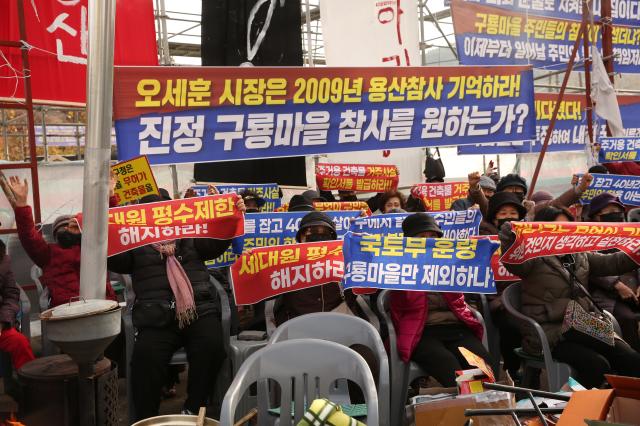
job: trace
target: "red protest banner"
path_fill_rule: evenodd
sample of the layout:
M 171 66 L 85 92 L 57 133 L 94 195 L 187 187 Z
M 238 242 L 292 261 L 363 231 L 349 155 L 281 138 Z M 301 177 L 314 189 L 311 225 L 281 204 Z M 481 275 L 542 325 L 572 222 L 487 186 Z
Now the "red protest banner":
M 445 183 L 427 183 L 414 185 L 411 189 L 411 193 L 414 197 L 422 200 L 425 206 L 428 211 L 440 211 L 449 210 L 453 202 L 458 199 L 467 197 L 469 185 L 468 182 L 449 182 Z
M 344 265 L 342 246 L 342 241 L 331 241 L 277 246 L 258 248 L 245 252 L 231 267 L 232 284 L 236 305 L 245 305 L 254 304 L 269 298 L 286 293 L 342 280 Z
M 539 257 L 574 253 L 598 251 L 615 248 L 629 255 L 636 263 L 640 264 L 640 223 L 623 223 L 553 222 L 511 222 L 512 229 L 516 237 L 515 242 L 504 254 L 501 259 L 502 263 L 521 264 L 528 260 Z
M 494 275 L 494 281 L 519 281 L 520 277 L 509 272 L 504 266 L 500 259 L 501 255 L 501 247 L 499 247 L 492 256 L 491 260 L 491 264 Z M 489 239 L 499 242 L 499 238 L 495 235 L 490 235 Z
M 397 188 L 399 180 L 399 173 L 396 165 L 349 164 L 333 164 L 321 163 L 316 166 L 316 179 L 317 185 L 320 190 L 339 190 L 352 191 L 375 192 L 383 192 Z
M 45 102 L 71 102 L 84 103 L 86 99 L 86 65 L 88 49 L 88 0 L 60 0 L 56 1 L 24 1 L 25 23 L 27 31 L 27 44 L 24 48 L 29 49 L 30 73 L 33 98 Z M 158 65 L 155 33 L 155 25 L 153 4 L 152 0 L 116 0 L 114 61 L 116 65 Z M 0 40 L 20 41 L 17 1 L 4 1 L 0 15 Z M 9 78 L 14 75 L 10 72 L 0 72 L 0 97 L 11 97 L 24 98 L 24 88 L 20 78 Z M 21 49 L 0 47 L 9 65 L 8 70 L 15 68 L 22 72 Z M 5 61 L 0 60 L 4 67 Z
M 210 196 L 184 199 L 126 206 L 109 209 L 108 250 L 108 256 L 112 256 L 135 248 L 154 243 L 176 239 L 187 238 L 209 238 L 225 240 L 244 235 L 244 216 L 235 206 L 237 195 L 231 194 Z
M 313 206 L 315 210 L 320 211 L 357 211 L 364 210 L 367 214 L 367 216 L 371 216 L 371 211 L 367 203 L 363 201 L 357 201 L 355 202 L 313 202 Z

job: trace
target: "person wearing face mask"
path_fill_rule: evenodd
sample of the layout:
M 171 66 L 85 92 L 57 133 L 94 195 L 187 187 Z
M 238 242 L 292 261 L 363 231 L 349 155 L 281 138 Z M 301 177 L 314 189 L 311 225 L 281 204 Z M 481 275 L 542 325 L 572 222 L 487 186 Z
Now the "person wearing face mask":
M 498 235 L 498 231 L 502 224 L 509 221 L 520 221 L 524 219 L 527 212 L 526 208 L 522 204 L 519 197 L 515 193 L 509 192 L 498 192 L 489 200 L 487 212 L 480 226 L 480 235 Z
M 275 323 L 279 325 L 292 318 L 309 313 L 334 311 L 343 313 L 356 312 L 355 295 L 349 290 L 343 291 L 338 282 L 334 282 L 323 285 L 283 294 L 277 298 L 274 308 Z M 296 235 L 296 242 L 303 243 L 337 240 L 337 236 L 335 224 L 329 216 L 322 212 L 313 211 L 305 215 L 301 220 L 299 229 Z
M 500 348 L 505 370 L 515 379 L 519 377 L 520 358 L 514 353 L 514 349 L 521 346 L 522 337 L 518 328 L 514 326 L 513 322 L 509 317 L 502 303 L 501 294 L 507 287 L 515 281 L 498 281 L 496 283 L 497 295 L 486 295 L 491 312 L 491 319 L 499 330 Z M 489 201 L 487 214 L 480 226 L 480 235 L 498 235 L 498 230 L 502 224 L 511 221 L 520 221 L 524 219 L 527 212 L 525 207 L 521 203 L 519 197 L 512 192 L 497 192 Z
M 448 387 L 456 386 L 454 371 L 471 368 L 461 354 L 457 347 L 464 347 L 491 364 L 491 357 L 482 344 L 483 328 L 466 303 L 463 293 L 448 293 L 413 291 L 392 291 L 390 298 L 391 317 L 397 333 L 397 350 L 402 361 L 406 363 L 411 360 L 417 363 L 443 386 Z M 403 222 L 402 226 L 404 237 L 425 238 L 441 238 L 443 233 L 432 216 L 426 213 L 416 213 L 408 216 Z
M 640 351 L 640 338 L 638 332 L 638 326 L 640 315 L 639 299 L 640 295 L 640 270 L 636 269 L 632 272 L 617 276 L 599 277 L 589 277 L 589 288 L 597 306 L 612 313 L 619 323 L 624 340 L 632 346 L 636 351 Z M 592 199 L 590 212 L 592 222 L 625 222 L 624 206 L 616 195 L 608 193 L 602 193 Z
M 36 230 L 31 209 L 27 202 L 28 196 L 28 184 L 25 178 L 23 182 L 17 177 L 13 176 L 9 178 L 8 188 L 3 186 L 6 196 L 13 207 L 19 239 L 26 253 L 35 264 L 42 269 L 42 275 L 40 279 L 45 287 L 49 290 L 51 308 L 67 302 L 72 298 L 79 295 L 81 232 L 75 216 L 68 215 L 58 216 L 53 225 L 53 236 L 56 243 L 47 243 L 41 234 Z M 106 280 L 106 295 L 108 299 L 117 300 L 115 293 L 108 280 Z
M 623 340 L 616 336 L 613 346 L 585 334 L 569 330 L 563 333 L 562 326 L 566 311 L 570 301 L 575 300 L 586 311 L 595 311 L 593 305 L 589 297 L 581 291 L 574 291 L 570 277 L 575 275 L 575 281 L 587 288 L 590 277 L 621 275 L 636 270 L 638 265 L 622 252 L 608 254 L 592 253 L 577 253 L 559 256 L 553 255 L 532 259 L 520 264 L 504 264 L 505 268 L 522 279 L 521 297 L 522 305 L 521 312 L 536 321 L 544 330 L 554 359 L 568 364 L 578 373 L 576 378 L 585 388 L 600 387 L 604 382 L 604 375 L 614 371 L 618 374 L 633 377 L 640 377 L 640 355 Z M 535 331 L 522 323 L 522 346 L 525 351 L 533 355 L 539 355 L 541 351 L 540 342 Z M 569 212 L 550 206 L 537 213 L 534 219 L 539 222 L 551 220 L 561 222 L 574 219 Z M 506 224 L 499 230 L 503 253 L 511 247 L 515 240 L 510 224 Z

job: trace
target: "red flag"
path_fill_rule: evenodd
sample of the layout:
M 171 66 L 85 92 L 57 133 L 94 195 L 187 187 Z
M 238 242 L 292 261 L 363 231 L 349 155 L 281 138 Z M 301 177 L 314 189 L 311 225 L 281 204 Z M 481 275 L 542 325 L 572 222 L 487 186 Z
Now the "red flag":
M 50 1 L 24 1 L 27 42 L 31 47 L 29 54 L 33 98 L 41 101 L 86 103 L 86 62 L 88 47 L 88 0 Z M 114 60 L 116 65 L 158 65 L 155 34 L 154 13 L 152 0 L 116 0 L 116 27 Z M 2 2 L 4 10 L 0 14 L 0 40 L 20 41 L 17 1 L 10 0 Z M 15 75 L 11 68 L 5 65 L 5 61 L 0 55 L 0 97 L 24 98 L 22 79 L 7 78 Z M 21 49 L 2 47 L 1 51 L 15 70 L 22 73 Z M 21 82 L 16 87 L 16 81 Z

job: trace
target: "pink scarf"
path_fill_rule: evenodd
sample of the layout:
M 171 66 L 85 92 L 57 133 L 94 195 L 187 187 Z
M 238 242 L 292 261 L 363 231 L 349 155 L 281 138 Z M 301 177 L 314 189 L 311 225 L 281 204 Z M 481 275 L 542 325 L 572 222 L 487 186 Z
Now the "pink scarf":
M 193 288 L 182 266 L 175 256 L 176 245 L 175 240 L 154 244 L 151 246 L 162 255 L 166 257 L 167 276 L 176 302 L 176 318 L 181 329 L 188 325 L 197 318 L 197 313 L 194 300 Z

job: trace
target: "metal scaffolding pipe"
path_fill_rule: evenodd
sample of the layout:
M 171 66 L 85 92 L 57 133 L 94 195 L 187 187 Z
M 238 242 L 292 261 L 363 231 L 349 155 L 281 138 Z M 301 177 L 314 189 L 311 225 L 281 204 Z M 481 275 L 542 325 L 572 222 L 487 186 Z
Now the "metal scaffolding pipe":
M 88 0 L 89 22 L 89 47 L 87 65 L 87 126 L 85 154 L 83 194 L 83 226 L 81 260 L 80 295 L 86 299 L 104 299 L 106 293 L 108 210 L 109 176 L 110 169 L 113 83 L 114 36 L 115 28 L 115 0 Z

